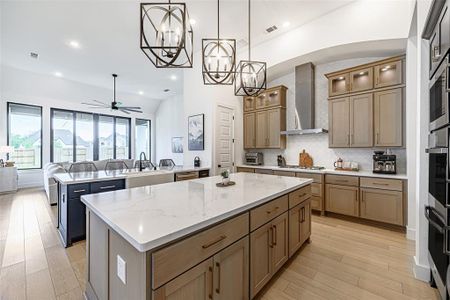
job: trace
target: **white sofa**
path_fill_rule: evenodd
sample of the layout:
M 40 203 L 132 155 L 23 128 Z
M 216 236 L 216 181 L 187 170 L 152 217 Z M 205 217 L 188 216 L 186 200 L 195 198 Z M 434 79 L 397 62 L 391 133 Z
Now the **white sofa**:
M 54 178 L 54 174 L 61 173 L 66 173 L 70 169 L 71 163 L 65 162 L 67 163 L 48 163 L 44 165 L 43 170 L 43 174 L 44 186 L 47 196 L 50 205 L 57 203 L 58 193 L 58 189 L 56 180 Z M 108 161 L 116 161 L 114 160 L 101 160 L 97 161 L 92 161 L 96 167 L 99 171 L 104 170 Z M 123 159 L 128 168 L 134 168 L 134 159 Z

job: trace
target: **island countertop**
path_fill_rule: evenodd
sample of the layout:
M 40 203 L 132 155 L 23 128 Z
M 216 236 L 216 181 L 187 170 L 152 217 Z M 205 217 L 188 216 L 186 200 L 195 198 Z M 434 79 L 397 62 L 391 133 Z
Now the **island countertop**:
M 236 185 L 223 188 L 215 185 L 222 180 L 220 176 L 134 188 L 129 189 L 82 196 L 81 200 L 88 208 L 139 251 L 144 252 L 152 250 L 156 248 L 248 210 L 311 183 L 311 179 L 244 173 L 231 174 L 231 180 L 236 182 Z
M 159 168 L 156 170 L 147 169 L 140 171 L 137 169 L 131 169 L 112 171 L 104 171 L 104 170 L 92 172 L 61 173 L 54 174 L 54 179 L 63 184 L 75 184 L 89 182 L 101 181 L 119 179 L 123 179 L 131 177 L 151 176 L 154 175 L 171 174 L 185 172 L 201 171 L 211 169 L 207 167 L 179 166 L 174 166 L 176 167 Z

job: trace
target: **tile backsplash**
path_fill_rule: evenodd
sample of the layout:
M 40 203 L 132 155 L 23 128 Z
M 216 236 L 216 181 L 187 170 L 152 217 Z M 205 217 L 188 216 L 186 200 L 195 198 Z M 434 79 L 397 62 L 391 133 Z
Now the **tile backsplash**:
M 352 148 L 336 149 L 328 148 L 328 134 L 318 134 L 316 135 L 309 135 L 287 136 L 287 148 L 283 150 L 262 150 L 264 157 L 264 163 L 267 165 L 276 165 L 277 161 L 277 155 L 283 155 L 286 159 L 287 164 L 293 164 L 298 165 L 299 153 L 304 149 L 312 156 L 314 165 L 323 166 L 327 168 L 333 168 L 333 164 L 339 157 L 346 161 L 354 161 L 358 163 L 361 170 L 369 171 L 372 170 L 372 157 L 374 149 L 360 148 Z M 370 58 L 363 58 L 344 60 L 334 62 L 315 66 L 315 118 L 316 128 L 323 128 L 328 129 L 328 83 L 324 74 L 338 70 L 382 59 L 383 57 Z M 268 83 L 269 87 L 283 84 L 288 87 L 287 98 L 287 128 L 294 128 L 295 100 L 295 74 L 293 69 L 292 72 L 276 79 Z M 406 149 L 393 149 L 391 152 L 397 156 L 397 173 L 406 173 Z

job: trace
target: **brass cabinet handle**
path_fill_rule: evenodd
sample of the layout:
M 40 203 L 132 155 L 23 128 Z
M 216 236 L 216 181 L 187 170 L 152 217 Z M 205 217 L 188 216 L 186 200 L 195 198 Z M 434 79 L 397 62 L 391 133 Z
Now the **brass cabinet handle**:
M 218 270 L 217 275 L 218 273 L 218 285 L 216 289 L 216 293 L 219 294 L 220 294 L 221 276 L 220 278 L 221 275 L 220 264 L 219 262 L 216 262 L 216 266 Z
M 301 198 L 307 195 L 307 193 L 302 193 L 304 194 L 299 195 L 299 198 Z
M 273 248 L 273 227 L 271 227 L 273 226 L 269 227 L 269 234 L 268 238 L 269 242 L 269 247 L 272 248 Z
M 222 235 L 215 240 L 208 243 L 204 245 L 201 246 L 203 247 L 201 248 L 206 249 L 218 243 L 228 237 L 226 235 Z
M 277 226 L 275 225 L 273 225 L 273 231 L 272 238 L 274 247 L 275 246 L 277 245 Z
M 381 183 L 374 182 L 371 184 L 375 185 L 386 186 L 390 185 L 387 183 Z
M 280 208 L 277 206 L 271 210 L 267 210 L 266 213 L 269 214 L 270 214 L 278 210 Z
M 209 296 L 208 294 L 209 299 L 213 299 L 213 295 L 212 295 L 214 287 L 213 274 L 213 269 L 210 265 L 209 270 L 210 274 L 211 272 L 210 287 L 210 291 Z

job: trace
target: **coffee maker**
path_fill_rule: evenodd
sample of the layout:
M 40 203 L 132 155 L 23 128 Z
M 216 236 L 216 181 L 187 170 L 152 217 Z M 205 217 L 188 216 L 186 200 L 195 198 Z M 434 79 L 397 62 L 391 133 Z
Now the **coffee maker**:
M 373 157 L 373 173 L 390 174 L 395 174 L 397 173 L 396 166 L 396 155 L 388 154 L 387 154 L 383 151 L 375 151 Z

